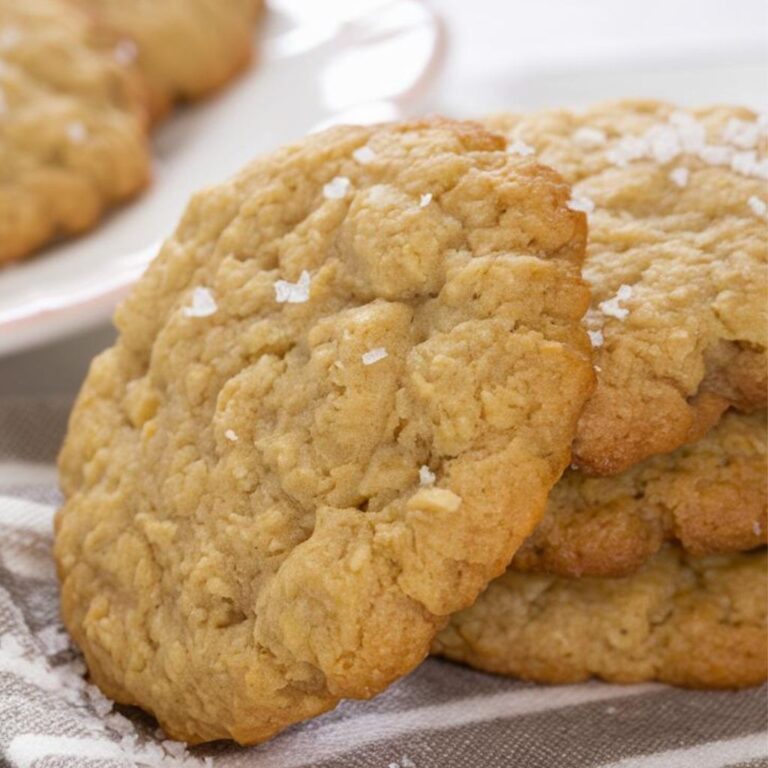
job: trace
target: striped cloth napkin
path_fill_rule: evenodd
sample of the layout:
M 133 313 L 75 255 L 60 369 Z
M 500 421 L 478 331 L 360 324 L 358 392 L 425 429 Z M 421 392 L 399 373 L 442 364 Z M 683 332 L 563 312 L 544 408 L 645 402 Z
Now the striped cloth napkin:
M 84 678 L 84 664 L 59 624 L 56 583 L 50 550 L 52 514 L 59 500 L 53 463 L 64 431 L 69 403 L 62 400 L 0 402 L 0 766 L 11 768 L 110 768 L 169 766 L 232 768 L 494 768 L 560 768 L 598 766 L 617 768 L 714 768 L 722 766 L 768 766 L 767 700 L 765 687 L 738 692 L 692 692 L 654 685 L 620 687 L 596 683 L 557 687 L 536 686 L 482 674 L 433 658 L 371 702 L 346 702 L 329 714 L 292 728 L 264 745 L 245 749 L 223 742 L 191 750 L 165 739 L 148 717 L 137 711 L 115 708 Z

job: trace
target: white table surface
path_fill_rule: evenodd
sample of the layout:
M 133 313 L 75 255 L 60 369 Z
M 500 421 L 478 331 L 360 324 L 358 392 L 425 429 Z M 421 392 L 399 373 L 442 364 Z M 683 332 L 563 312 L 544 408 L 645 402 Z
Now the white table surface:
M 576 106 L 598 100 L 622 97 L 661 97 L 684 103 L 731 102 L 765 108 L 768 95 L 768 2 L 764 0 L 644 0 L 638 3 L 607 0 L 434 0 L 433 4 L 443 16 L 447 38 L 447 48 L 441 76 L 421 106 L 424 112 L 440 111 L 455 116 L 471 116 L 504 109 L 523 109 L 558 105 Z M 93 355 L 110 344 L 115 334 L 108 325 L 81 335 L 0 359 L 0 397 L 75 393 Z

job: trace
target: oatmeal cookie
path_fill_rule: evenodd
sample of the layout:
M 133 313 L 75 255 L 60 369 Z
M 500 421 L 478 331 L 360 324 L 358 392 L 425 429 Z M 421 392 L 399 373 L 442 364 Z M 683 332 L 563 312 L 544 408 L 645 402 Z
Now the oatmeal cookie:
M 492 583 L 472 607 L 454 616 L 435 642 L 432 651 L 482 670 L 548 683 L 572 683 L 594 676 L 610 681 L 624 683 L 656 680 L 689 687 L 726 688 L 754 685 L 766 680 L 768 655 L 766 622 L 767 590 L 765 550 L 695 559 L 672 547 L 663 550 L 633 575 L 615 579 L 589 577 L 574 579 L 536 574 L 507 573 Z
M 145 133 L 146 118 L 140 86 L 135 78 L 94 46 L 92 24 L 83 13 L 59 0 L 0 0 L 0 264 L 22 257 L 54 238 L 82 232 L 94 225 L 106 209 L 136 194 L 149 180 L 149 157 Z
M 248 64 L 251 54 L 254 23 L 262 10 L 263 0 L 71 0 L 91 12 L 108 34 L 116 33 L 119 37 L 114 49 L 116 58 L 124 63 L 137 66 L 145 80 L 149 90 L 151 111 L 155 118 L 163 116 L 176 101 L 197 99 L 224 85 Z
M 590 300 L 578 273 L 585 245 L 585 216 L 566 207 L 571 191 L 552 170 L 504 152 L 504 139 L 473 124 L 434 120 L 373 127 L 345 127 L 317 134 L 256 161 L 233 180 L 194 197 L 176 231 L 115 316 L 121 334 L 115 346 L 95 360 L 72 415 L 59 466 L 66 502 L 57 517 L 56 549 L 65 624 L 84 653 L 93 679 L 113 699 L 151 711 L 170 735 L 194 742 L 228 737 L 247 744 L 267 739 L 285 726 L 333 707 L 343 697 L 370 697 L 421 662 L 447 615 L 470 604 L 493 576 L 500 574 L 543 513 L 547 494 L 567 463 L 578 415 L 594 384 L 589 341 L 580 322 Z
M 569 576 L 616 576 L 629 574 L 660 549 L 665 540 L 676 540 L 693 556 L 749 550 L 768 542 L 768 512 L 766 508 L 766 421 L 765 411 L 752 414 L 729 413 L 703 438 L 672 453 L 652 457 L 614 477 L 590 478 L 577 471 L 568 471 L 551 492 L 544 519 L 516 555 L 512 565 L 518 570 L 533 570 Z
M 657 102 L 628 102 L 597 107 L 578 114 L 557 110 L 525 116 L 500 116 L 487 122 L 508 135 L 510 151 L 531 156 L 559 170 L 574 186 L 573 208 L 588 212 L 590 239 L 584 273 L 594 289 L 592 307 L 587 320 L 595 351 L 598 385 L 581 418 L 574 448 L 576 465 L 591 474 L 615 474 L 653 454 L 669 452 L 707 432 L 729 405 L 746 410 L 765 407 L 768 333 L 768 239 L 766 235 L 768 160 L 765 120 L 746 109 L 719 107 L 685 111 Z

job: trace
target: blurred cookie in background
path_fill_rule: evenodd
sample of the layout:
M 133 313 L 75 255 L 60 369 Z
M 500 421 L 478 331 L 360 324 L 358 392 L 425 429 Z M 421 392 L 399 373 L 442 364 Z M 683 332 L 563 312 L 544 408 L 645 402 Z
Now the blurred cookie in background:
M 143 87 L 136 74 L 102 53 L 94 42 L 95 29 L 87 14 L 60 0 L 0 0 L 0 263 L 19 259 L 55 238 L 80 233 L 92 227 L 109 208 L 132 197 L 150 181 L 150 161 L 145 129 L 147 123 Z
M 116 58 L 126 64 L 136 64 L 146 83 L 152 117 L 158 118 L 167 113 L 175 102 L 199 99 L 225 84 L 247 65 L 251 57 L 255 23 L 263 10 L 263 0 L 69 0 L 87 9 L 109 33 L 119 36 L 114 51 Z

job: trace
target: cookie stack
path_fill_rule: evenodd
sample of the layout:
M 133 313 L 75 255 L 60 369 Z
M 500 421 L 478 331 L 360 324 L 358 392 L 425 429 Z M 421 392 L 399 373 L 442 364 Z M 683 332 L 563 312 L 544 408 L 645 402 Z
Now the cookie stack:
M 55 238 L 76 234 L 91 228 L 107 209 L 132 197 L 149 183 L 151 163 L 146 132 L 148 121 L 157 121 L 177 100 L 199 98 L 225 82 L 245 64 L 250 53 L 251 29 L 262 0 L 240 0 L 226 3 L 215 0 L 157 0 L 152 3 L 117 0 L 0 0 L 0 264 L 22 258 Z
M 518 552 L 506 574 L 490 586 L 473 607 L 454 616 L 433 647 L 436 652 L 478 668 L 544 682 L 570 682 L 593 676 L 620 682 L 656 680 L 697 687 L 732 687 L 756 684 L 766 679 L 766 514 L 766 348 L 768 292 L 765 193 L 768 168 L 765 126 L 746 110 L 720 108 L 685 112 L 656 102 L 605 106 L 577 115 L 558 110 L 527 117 L 502 116 L 489 121 L 508 135 L 511 146 L 559 169 L 574 186 L 574 201 L 590 215 L 590 236 L 584 271 L 594 294 L 586 322 L 593 345 L 598 383 L 580 418 L 574 449 L 574 463 L 554 489 L 541 524 Z
M 765 464 L 766 247 L 761 209 L 765 150 L 762 126 L 747 111 L 719 109 L 687 113 L 657 103 L 609 106 L 578 117 L 560 112 L 474 124 L 436 119 L 370 127 L 338 127 L 258 159 L 230 182 L 195 195 L 177 229 L 117 313 L 118 342 L 94 361 L 74 409 L 59 464 L 65 503 L 57 515 L 55 548 L 65 624 L 84 653 L 92 680 L 111 698 L 152 712 L 169 735 L 195 743 L 224 737 L 254 744 L 349 697 L 369 698 L 417 665 L 430 650 L 494 671 L 555 682 L 597 675 L 616 680 L 658 679 L 693 685 L 743 685 L 765 679 Z

